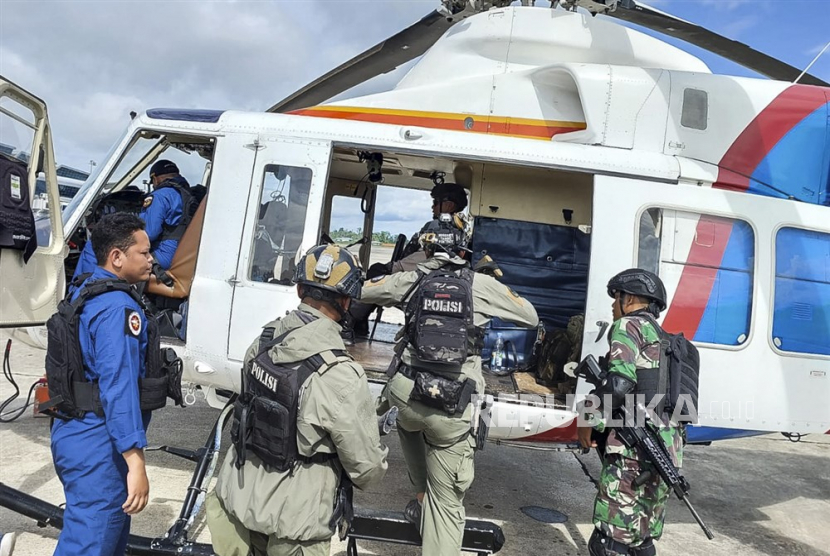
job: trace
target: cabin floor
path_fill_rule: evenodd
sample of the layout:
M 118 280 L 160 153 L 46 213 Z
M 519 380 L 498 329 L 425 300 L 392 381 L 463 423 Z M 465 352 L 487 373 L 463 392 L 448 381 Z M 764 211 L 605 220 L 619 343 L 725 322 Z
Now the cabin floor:
M 394 355 L 394 337 L 401 326 L 383 322 L 379 322 L 372 343 L 365 338 L 357 337 L 354 345 L 347 346 L 347 350 L 364 369 L 371 380 L 386 381 L 386 370 Z M 554 390 L 547 386 L 536 382 L 535 374 L 530 372 L 517 372 L 502 376 L 497 376 L 489 373 L 485 370 L 483 374 L 486 385 L 486 393 L 493 395 L 511 395 L 522 394 L 555 395 Z M 375 321 L 369 321 L 371 331 Z

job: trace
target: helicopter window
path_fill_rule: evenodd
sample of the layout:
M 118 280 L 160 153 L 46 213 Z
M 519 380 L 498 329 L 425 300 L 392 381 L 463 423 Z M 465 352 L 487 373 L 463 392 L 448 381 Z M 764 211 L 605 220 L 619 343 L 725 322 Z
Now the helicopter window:
M 345 246 L 353 243 L 361 239 L 363 233 L 364 215 L 360 210 L 361 200 L 359 197 L 352 197 L 337 195 L 332 198 L 330 223 L 329 227 L 330 231 L 329 234 L 335 243 Z M 356 247 L 351 248 L 355 254 L 358 250 Z
M 681 119 L 681 125 L 690 129 L 705 130 L 708 125 L 708 93 L 705 91 L 688 88 L 684 90 Z
M 674 332 L 683 332 L 696 342 L 735 346 L 745 343 L 749 336 L 752 304 L 755 242 L 754 233 L 749 223 L 741 220 L 663 209 L 649 209 L 641 215 L 638 257 L 638 267 L 655 270 L 668 286 L 677 285 L 669 307 L 665 314 L 664 327 Z
M 138 163 L 146 156 L 149 151 L 162 140 L 156 136 L 152 138 L 147 138 L 141 135 L 137 135 L 134 139 L 113 171 L 110 175 L 105 186 L 105 190 L 110 190 L 132 171 L 133 171 Z M 141 178 L 137 175 L 130 181 L 130 185 L 137 185 L 141 183 Z M 143 176 L 145 180 L 147 176 Z
M 259 212 L 249 273 L 250 281 L 290 285 L 293 277 L 295 255 L 301 244 L 303 234 L 312 175 L 312 171 L 306 168 L 277 165 L 266 165 L 262 192 L 260 197 Z
M 645 210 L 640 219 L 638 258 L 638 267 L 655 273 L 659 273 L 660 251 L 660 229 L 662 222 L 662 210 L 655 208 Z
M 830 234 L 786 227 L 777 231 L 776 246 L 773 330 L 773 342 L 781 351 L 826 355 L 830 355 L 830 265 Z

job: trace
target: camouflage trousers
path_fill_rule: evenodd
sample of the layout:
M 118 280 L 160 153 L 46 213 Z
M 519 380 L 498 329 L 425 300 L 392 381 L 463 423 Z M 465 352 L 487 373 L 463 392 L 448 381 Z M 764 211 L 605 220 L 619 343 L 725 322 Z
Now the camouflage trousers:
M 624 457 L 618 454 L 606 454 L 599 482 L 598 493 L 595 501 L 593 520 L 596 527 L 607 536 L 618 542 L 636 547 L 649 538 L 657 540 L 662 535 L 666 503 L 670 494 L 669 488 L 656 473 L 641 486 L 635 487 L 632 482 L 643 472 L 639 460 Z

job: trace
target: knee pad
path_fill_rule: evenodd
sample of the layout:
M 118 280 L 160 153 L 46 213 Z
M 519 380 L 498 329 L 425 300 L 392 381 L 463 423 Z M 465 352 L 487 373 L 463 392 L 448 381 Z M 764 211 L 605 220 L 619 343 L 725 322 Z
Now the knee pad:
M 628 556 L 630 553 L 627 545 L 625 545 L 605 536 L 600 530 L 595 529 L 589 540 L 588 545 L 590 556 Z
M 635 547 L 631 547 L 629 550 L 630 556 L 656 556 L 657 552 L 652 539 L 649 538 L 639 545 Z

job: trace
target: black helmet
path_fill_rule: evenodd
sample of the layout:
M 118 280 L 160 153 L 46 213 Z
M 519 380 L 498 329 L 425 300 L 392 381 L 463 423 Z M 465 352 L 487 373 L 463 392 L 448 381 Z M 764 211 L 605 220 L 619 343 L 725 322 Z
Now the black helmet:
M 437 218 L 427 223 L 421 230 L 418 241 L 422 248 L 429 253 L 441 250 L 453 255 L 458 255 L 460 251 L 466 250 L 470 237 L 471 228 L 469 220 L 464 213 L 447 214 L 443 213 Z
M 637 268 L 633 268 L 622 271 L 610 279 L 607 285 L 607 290 L 610 297 L 614 297 L 616 292 L 620 292 L 638 296 L 651 300 L 656 304 L 659 312 L 665 310 L 667 306 L 667 295 L 664 285 L 659 277 L 655 274 L 649 271 Z
M 432 198 L 440 202 L 449 201 L 453 202 L 456 206 L 456 211 L 461 211 L 468 206 L 467 196 L 464 188 L 454 183 L 437 183 L 431 191 Z
M 321 300 L 330 301 L 337 297 L 345 296 L 352 298 L 360 298 L 364 276 L 357 260 L 351 252 L 344 248 L 333 244 L 322 244 L 309 249 L 297 265 L 293 282 L 313 288 L 321 292 L 321 294 L 311 296 Z M 331 293 L 323 296 L 322 291 Z

